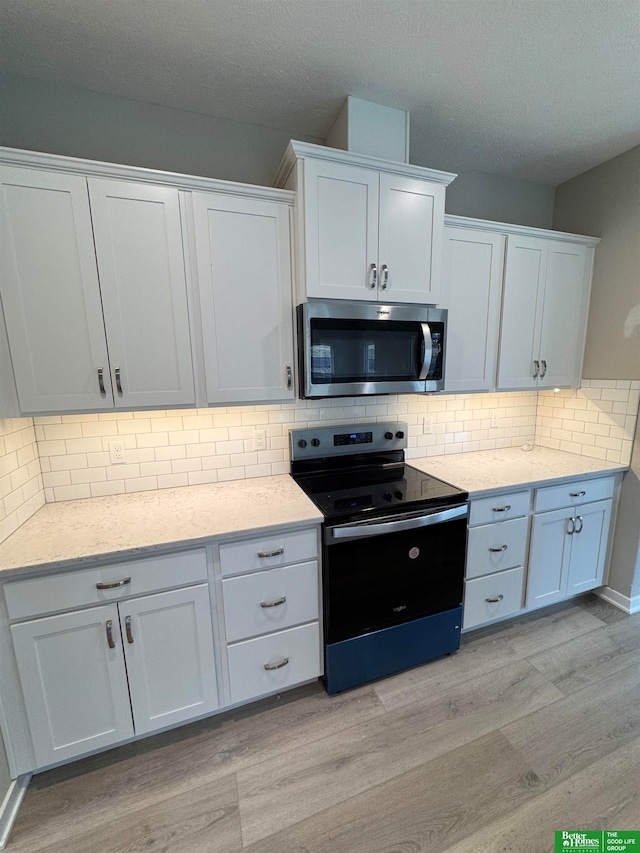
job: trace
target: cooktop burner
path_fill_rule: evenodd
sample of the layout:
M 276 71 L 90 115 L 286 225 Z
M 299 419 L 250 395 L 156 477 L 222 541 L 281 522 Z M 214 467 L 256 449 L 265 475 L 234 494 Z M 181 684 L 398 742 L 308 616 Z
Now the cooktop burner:
M 388 424 L 371 424 L 296 431 L 292 432 L 292 475 L 298 484 L 320 509 L 327 519 L 362 514 L 378 515 L 454 505 L 465 502 L 469 493 L 430 475 L 422 472 L 404 462 L 407 428 L 405 424 Z

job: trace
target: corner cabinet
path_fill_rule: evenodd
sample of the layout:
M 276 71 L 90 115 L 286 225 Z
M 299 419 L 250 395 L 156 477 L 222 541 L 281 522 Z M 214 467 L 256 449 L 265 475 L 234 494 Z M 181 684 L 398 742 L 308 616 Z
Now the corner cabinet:
M 298 272 L 298 302 L 308 298 L 348 299 L 370 301 L 437 304 L 439 300 L 440 271 L 446 187 L 455 175 L 318 146 L 294 142 L 289 146 L 275 184 L 297 191 Z
M 178 196 L 176 189 L 82 177 L 78 175 L 3 166 L 0 170 L 2 197 L 2 265 L 0 287 L 21 414 L 192 405 L 195 401 Z
M 291 270 L 289 205 L 261 199 L 237 198 L 209 193 L 192 193 L 198 286 L 205 370 L 206 398 L 208 403 L 286 400 L 294 400 L 293 379 L 293 315 Z

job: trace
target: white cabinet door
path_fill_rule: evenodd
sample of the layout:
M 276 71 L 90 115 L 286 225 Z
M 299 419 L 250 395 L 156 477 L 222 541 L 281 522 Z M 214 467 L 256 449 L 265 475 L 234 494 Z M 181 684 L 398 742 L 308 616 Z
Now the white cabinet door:
M 177 189 L 173 188 L 88 178 L 97 257 L 116 408 L 187 405 L 195 402 L 181 224 Z
M 197 265 L 208 402 L 253 402 L 293 399 L 293 321 L 288 207 L 280 204 L 261 200 L 234 198 L 194 192 L 193 197 Z
M 89 206 L 86 179 L 79 176 L 8 167 L 1 167 L 2 195 L 0 286 L 21 412 L 25 414 L 77 410 L 83 411 L 113 409 L 113 401 Z M 98 372 L 102 370 L 103 394 Z
M 582 355 L 588 304 L 590 265 L 588 261 L 593 250 L 583 245 L 548 241 L 548 254 L 539 356 L 541 367 L 538 387 L 578 386 L 581 378 Z
M 575 527 L 576 531 L 571 537 L 571 555 L 567 583 L 567 595 L 573 595 L 593 589 L 602 584 L 605 564 L 612 503 L 610 499 L 576 508 L 574 512 L 576 518 Z
M 550 512 L 534 515 L 533 519 L 528 573 L 526 607 L 530 608 L 553 603 L 566 598 L 566 582 L 571 550 L 571 538 L 567 532 L 569 521 L 573 514 L 571 507 Z
M 207 584 L 156 594 L 120 603 L 119 609 L 136 735 L 146 733 L 216 710 L 218 706 L 210 604 Z
M 496 363 L 505 238 L 502 234 L 464 229 L 445 227 L 441 305 L 448 310 L 445 380 L 445 389 L 450 392 L 489 391 L 495 386 Z
M 380 173 L 379 227 L 379 300 L 392 302 L 437 304 L 440 297 L 440 276 L 445 195 L 445 187 L 434 183 L 385 173 Z
M 13 625 L 11 629 L 38 768 L 101 748 L 133 736 L 133 729 L 118 617 L 117 605 L 113 604 Z
M 378 270 L 378 222 L 379 172 L 350 165 L 306 159 L 304 163 L 304 186 L 302 195 L 304 207 L 306 292 L 308 297 L 351 299 L 376 301 L 378 297 L 377 282 L 372 272 L 372 265 Z
M 507 239 L 498 374 L 498 389 L 503 390 L 537 387 L 533 361 L 539 359 L 542 307 L 548 251 L 547 241 L 537 238 L 509 235 Z

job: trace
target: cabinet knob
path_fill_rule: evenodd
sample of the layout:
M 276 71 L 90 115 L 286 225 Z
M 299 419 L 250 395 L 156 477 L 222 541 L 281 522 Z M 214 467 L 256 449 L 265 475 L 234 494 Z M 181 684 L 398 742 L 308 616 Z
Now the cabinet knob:
M 102 583 L 96 583 L 96 589 L 101 590 L 106 590 L 118 588 L 127 585 L 131 582 L 131 577 L 127 577 L 120 580 L 114 582 Z
M 539 374 L 540 370 L 540 364 L 538 360 L 534 360 L 533 363 L 533 369 L 532 376 L 533 378 L 537 378 Z
M 111 649 L 115 648 L 115 643 L 113 638 L 112 627 L 112 620 L 107 620 L 105 625 L 106 629 L 106 633 L 108 645 Z
M 508 546 L 507 544 L 504 544 L 500 547 L 489 547 L 488 551 L 492 552 L 497 553 L 503 552 L 507 550 Z
M 542 369 L 541 370 L 540 374 L 540 378 L 544 378 L 546 374 L 547 370 L 547 364 L 546 360 L 541 360 Z
M 121 396 L 123 392 L 121 381 L 121 370 L 118 366 L 114 371 L 117 393 Z
M 503 600 L 504 598 L 504 594 L 500 594 L 496 597 L 490 598 L 486 598 L 485 601 L 489 603 L 497 603 Z
M 292 368 L 290 364 L 286 364 L 286 381 L 287 389 L 291 391 L 292 385 Z
M 382 278 L 381 287 L 382 290 L 386 290 L 388 286 L 389 274 L 389 267 L 384 263 L 381 267 Z
M 127 640 L 129 644 L 133 644 L 134 640 L 132 632 L 131 620 L 131 616 L 126 616 L 125 621 L 125 628 Z
M 578 517 L 574 519 L 574 524 L 576 520 L 577 521 L 579 522 L 579 526 L 580 527 L 576 526 L 575 531 L 576 534 L 580 534 L 582 532 L 583 528 L 583 520 L 581 516 L 576 516 Z
M 104 372 L 103 368 L 98 368 L 97 372 L 98 378 L 99 389 L 101 396 L 106 396 L 106 391 L 104 383 Z
M 492 511 L 495 512 L 505 512 L 511 509 L 511 505 L 506 504 L 502 507 L 493 508 Z
M 284 554 L 284 548 L 280 548 L 272 551 L 265 551 L 257 552 L 257 556 L 260 558 L 266 558 L 278 556 Z
M 270 671 L 279 669 L 285 666 L 289 663 L 289 659 L 285 657 L 279 662 L 275 664 L 264 664 L 264 668 L 266 671 Z
M 572 497 L 582 497 L 586 495 L 586 491 L 585 490 L 581 490 L 577 492 L 571 492 L 570 495 Z
M 286 596 L 281 596 L 280 598 L 273 600 L 260 602 L 260 607 L 265 609 L 280 606 L 286 603 Z
M 566 532 L 568 535 L 572 535 L 576 532 L 575 529 L 575 519 L 572 517 L 568 517 L 566 520 Z

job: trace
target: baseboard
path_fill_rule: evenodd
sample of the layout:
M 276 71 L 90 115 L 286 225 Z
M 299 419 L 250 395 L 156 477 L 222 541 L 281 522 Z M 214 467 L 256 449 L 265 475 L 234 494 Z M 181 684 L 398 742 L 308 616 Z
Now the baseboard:
M 605 586 L 597 590 L 596 594 L 600 597 L 628 614 L 632 614 L 640 612 L 640 596 L 628 597 L 609 587 Z
M 19 809 L 33 774 L 28 773 L 21 776 L 11 782 L 9 789 L 0 807 L 0 851 L 4 850 L 9 839 L 9 836 L 18 814 Z

